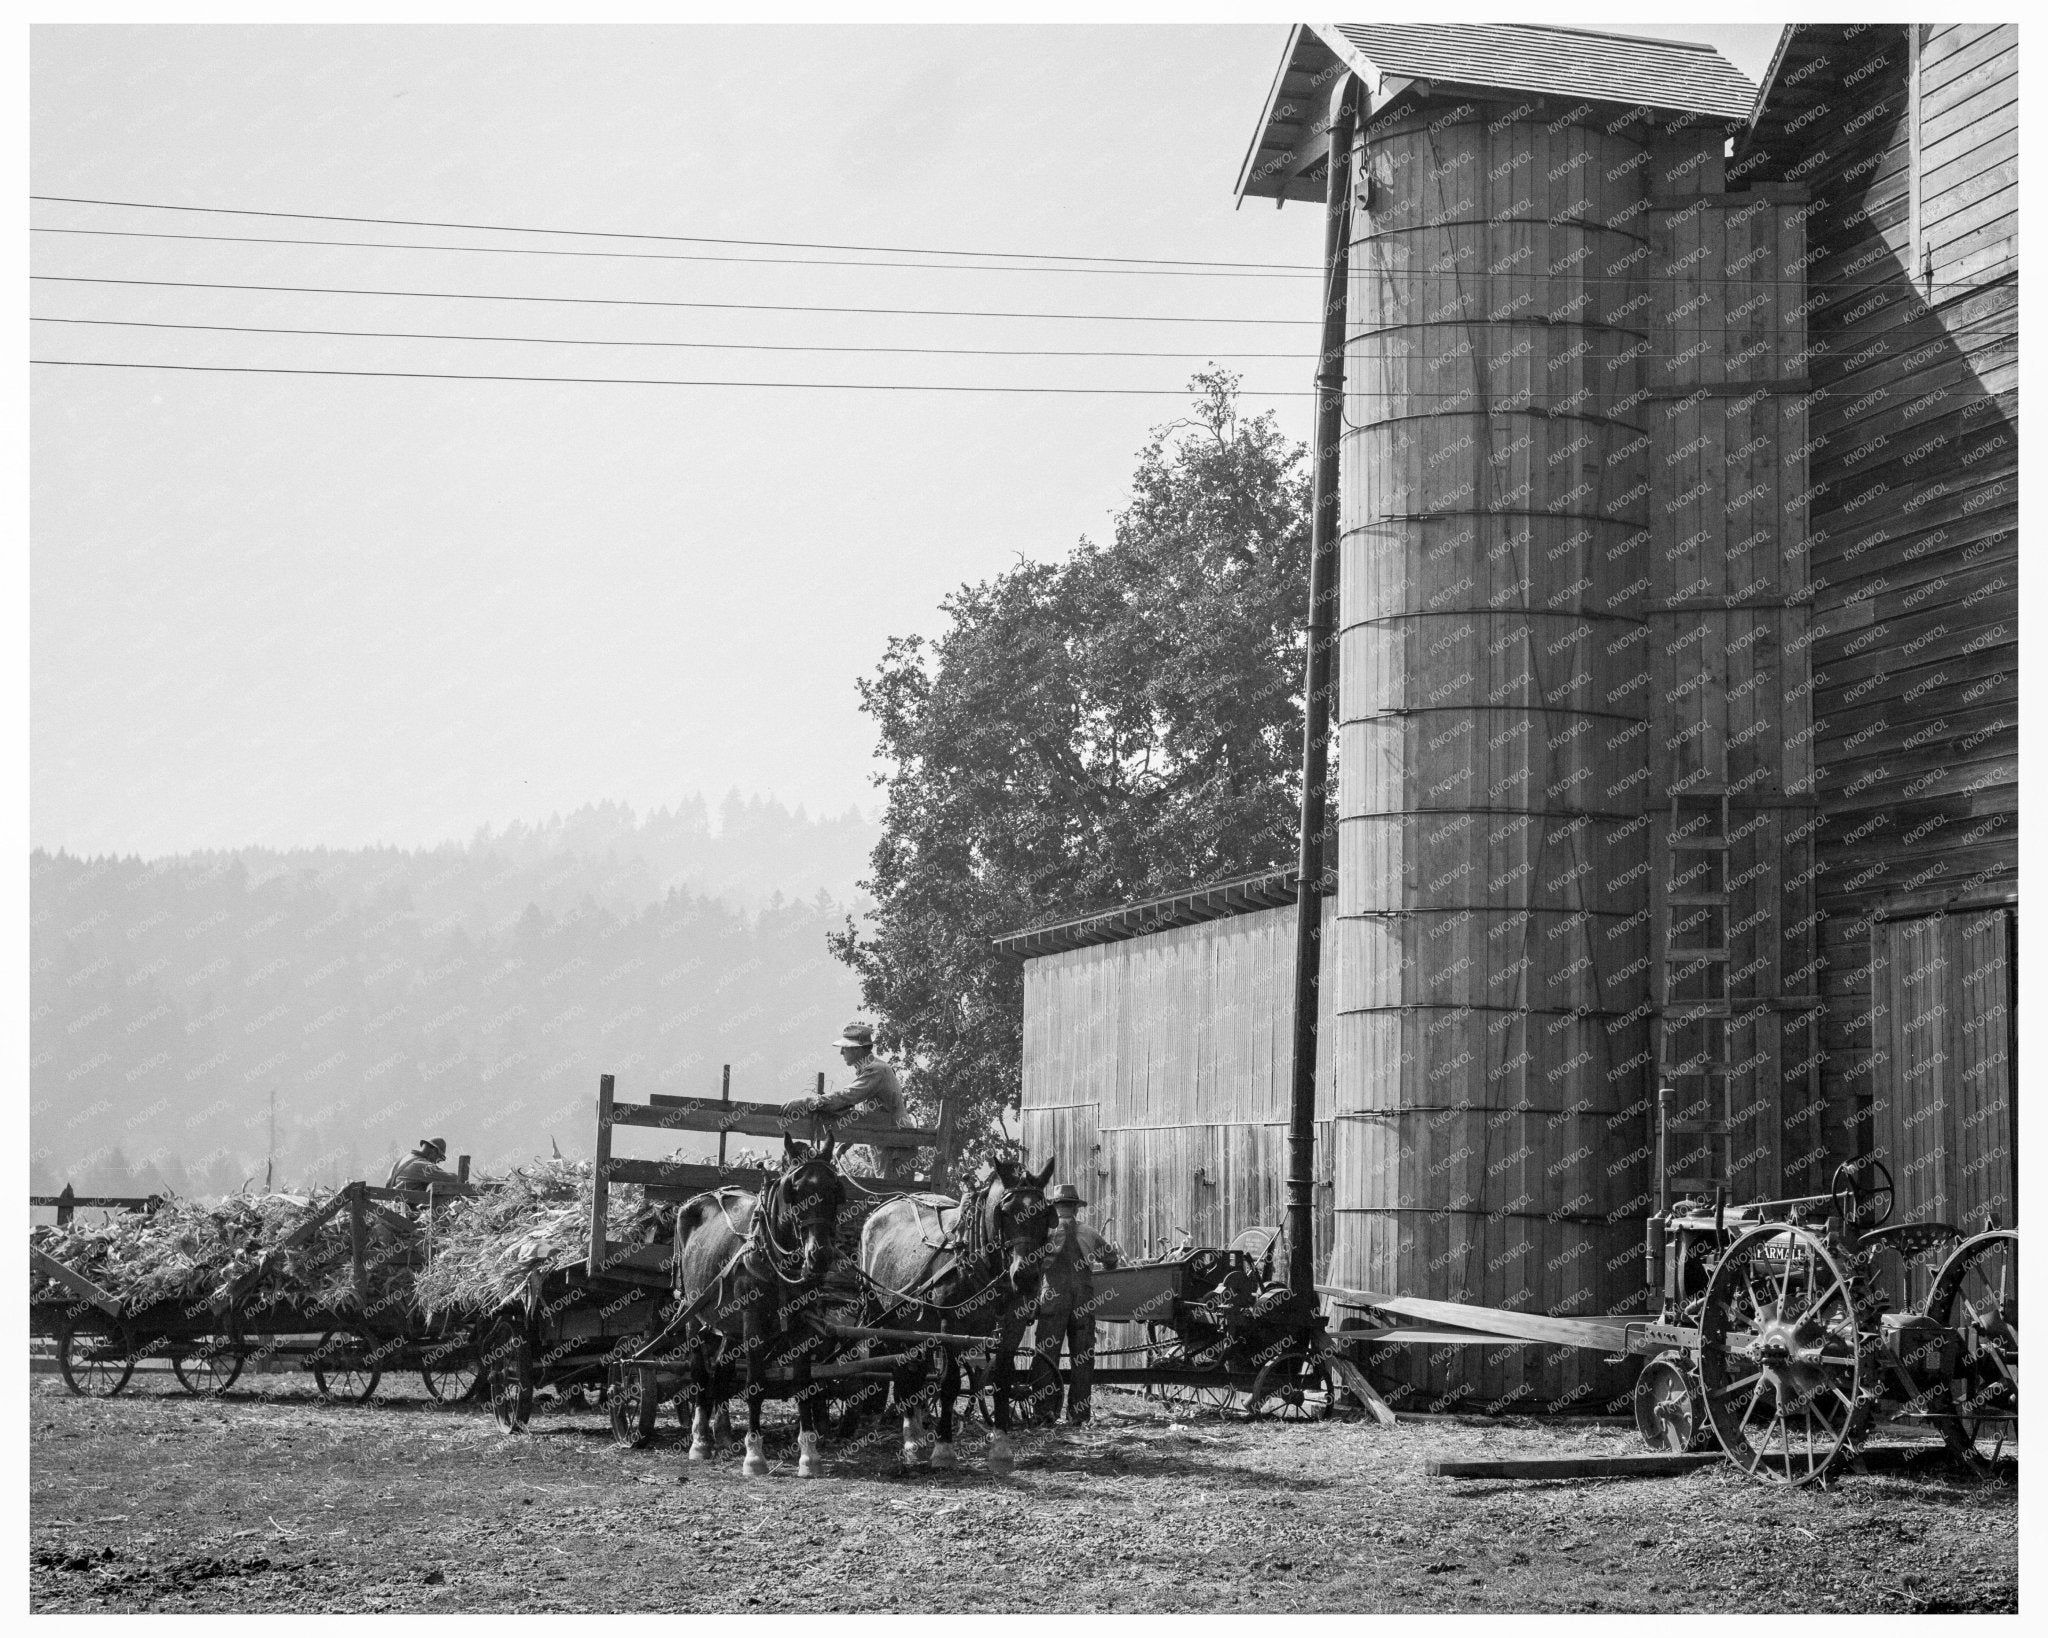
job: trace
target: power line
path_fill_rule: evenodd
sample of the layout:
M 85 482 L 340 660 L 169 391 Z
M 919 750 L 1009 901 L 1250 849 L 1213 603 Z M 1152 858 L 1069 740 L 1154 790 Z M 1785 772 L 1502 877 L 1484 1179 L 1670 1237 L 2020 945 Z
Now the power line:
M 31 315 L 30 322 L 90 326 L 226 333 L 377 339 L 412 339 L 545 345 L 866 354 L 1046 358 L 1149 358 L 1182 360 L 1224 358 L 1311 362 L 1316 354 L 1226 351 L 1086 350 L 907 347 L 720 342 L 639 338 L 623 340 L 440 332 L 398 332 L 271 326 L 191 324 L 173 322 Z
M 585 258 L 640 259 L 717 264 L 863 268 L 889 270 L 942 270 L 1032 274 L 1063 273 L 1097 276 L 1167 276 L 1212 278 L 1311 279 L 1321 276 L 1315 271 L 1237 271 L 1229 269 L 1049 266 L 1045 267 L 1007 266 L 974 262 L 899 262 L 796 257 L 718 256 L 681 252 L 571 249 L 495 245 L 411 244 L 382 241 L 349 241 L 272 236 L 189 234 L 90 228 L 32 226 L 30 232 L 77 236 L 136 238 L 187 242 L 253 244 Z
M 1320 319 L 1244 318 L 1142 314 L 1064 313 L 719 302 L 666 299 L 555 296 L 291 286 L 218 282 L 75 276 L 31 275 L 31 281 L 149 287 L 490 301 L 748 311 L 1124 322 L 1163 322 L 1197 324 L 1315 325 Z
M 1288 264 L 1026 252 L 995 252 L 975 250 L 817 242 L 506 225 L 502 224 L 249 209 L 32 194 L 31 200 L 123 208 L 296 220 L 562 236 L 618 238 L 654 242 L 688 243 L 793 249 L 833 250 L 932 256 L 949 255 L 981 259 L 1092 262 L 1107 264 L 1256 269 L 1319 273 L 1320 267 Z
M 167 370 L 184 372 L 460 381 L 845 391 L 946 393 L 959 392 L 1021 395 L 1078 395 L 1187 397 L 1187 388 L 1046 387 L 990 385 L 894 384 L 659 378 L 575 377 L 411 371 L 326 369 L 71 360 L 31 358 L 31 365 L 101 369 Z M 1269 392 L 1240 388 L 1243 397 L 1309 397 L 1315 394 L 1307 389 Z

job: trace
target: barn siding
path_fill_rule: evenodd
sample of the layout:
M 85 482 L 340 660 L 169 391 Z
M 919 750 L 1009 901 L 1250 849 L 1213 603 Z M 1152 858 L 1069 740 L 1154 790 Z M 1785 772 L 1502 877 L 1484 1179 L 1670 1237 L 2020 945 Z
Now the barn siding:
M 1923 966 L 1929 926 L 1899 918 L 2017 900 L 2017 356 L 2017 28 L 1969 24 L 1812 30 L 1827 114 L 1790 135 L 1764 128 L 1745 164 L 1761 175 L 1798 175 L 1810 188 L 1812 400 L 1813 755 L 1822 822 L 1817 841 L 1826 1132 L 1833 1157 L 1918 1142 L 1930 1119 L 1945 1129 L 1927 1155 L 1961 1151 L 1960 1114 L 1948 1099 L 1952 1060 L 1898 1016 L 1931 1000 L 1899 989 L 1899 973 Z M 2009 1101 L 2008 1074 L 1978 1080 Z M 1982 1114 L 1973 1133 L 2010 1117 Z

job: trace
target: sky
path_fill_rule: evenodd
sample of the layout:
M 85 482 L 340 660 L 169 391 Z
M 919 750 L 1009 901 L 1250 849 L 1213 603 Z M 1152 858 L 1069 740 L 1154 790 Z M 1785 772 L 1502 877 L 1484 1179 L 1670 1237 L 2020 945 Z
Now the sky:
M 1228 27 L 464 28 L 41 27 L 32 34 L 31 192 L 75 199 L 719 239 L 1265 264 L 1227 272 L 1070 271 L 955 255 L 879 267 L 870 253 L 383 225 L 39 201 L 32 236 L 32 314 L 121 324 L 34 323 L 33 358 L 418 374 L 421 379 L 42 366 L 31 371 L 30 841 L 89 854 L 261 845 L 428 844 L 609 799 L 645 809 L 735 787 L 820 811 L 876 808 L 874 735 L 855 691 L 892 636 L 939 631 L 950 590 L 1106 535 L 1149 429 L 1179 414 L 1188 377 L 1211 360 L 1240 370 L 1257 407 L 1303 435 L 1321 213 L 1232 203 L 1232 187 L 1287 34 L 1283 24 Z M 764 382 L 1142 388 L 1150 397 L 449 381 L 435 372 Z M 259 334 L 171 325 L 793 347 L 981 348 L 1036 356 L 966 356 Z M 1778 26 L 1618 26 L 1715 43 L 1754 79 L 1767 64 Z M 1115 316 L 1055 318 L 734 310 L 661 302 Z M 180 234 L 328 243 L 204 242 Z

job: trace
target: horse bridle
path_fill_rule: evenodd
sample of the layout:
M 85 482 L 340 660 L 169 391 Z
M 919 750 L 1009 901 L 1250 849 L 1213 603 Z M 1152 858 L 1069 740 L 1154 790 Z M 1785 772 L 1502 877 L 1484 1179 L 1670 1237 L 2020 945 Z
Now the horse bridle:
M 791 1170 L 772 1177 L 759 1198 L 751 1238 L 758 1239 L 774 1275 L 787 1285 L 801 1282 L 802 1238 L 791 1244 L 777 1232 L 777 1217 L 790 1207 L 800 1208 L 805 1194 L 819 1203 L 813 1208 L 824 1221 L 814 1225 L 801 1209 L 789 1210 L 798 1228 L 815 1226 L 823 1239 L 831 1240 L 843 1201 L 834 1197 L 838 1192 L 826 1185 L 838 1179 L 830 1160 L 812 1156 Z M 823 1167 L 828 1175 L 800 1195 L 795 1185 L 799 1176 L 812 1167 Z

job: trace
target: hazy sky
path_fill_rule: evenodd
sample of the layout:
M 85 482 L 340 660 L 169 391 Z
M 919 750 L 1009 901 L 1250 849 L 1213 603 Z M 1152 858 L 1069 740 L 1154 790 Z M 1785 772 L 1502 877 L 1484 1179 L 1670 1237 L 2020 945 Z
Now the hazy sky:
M 732 786 L 818 807 L 872 806 L 872 731 L 853 690 L 892 634 L 933 632 L 947 590 L 1105 532 L 1149 427 L 1176 414 L 1177 400 L 495 383 L 41 368 L 33 371 L 31 840 L 44 847 L 150 853 L 235 844 L 429 842 L 610 797 L 646 807 Z M 32 192 L 112 200 L 761 240 L 1313 264 L 1321 231 L 1314 208 L 1232 207 L 1231 189 L 1287 32 L 1270 26 L 1178 29 L 40 28 L 33 37 Z M 950 357 L 326 338 L 37 323 L 34 357 L 481 373 L 1178 388 L 1208 357 L 1308 351 L 1314 338 L 1313 316 L 1313 279 L 771 265 L 33 234 L 39 275 L 515 295 L 1200 317 L 1199 323 L 793 313 L 34 283 L 33 314 L 168 323 L 700 342 L 1167 351 L 1169 358 Z M 35 224 L 138 232 L 819 258 L 833 253 L 412 229 L 37 203 Z M 1644 31 L 1714 40 L 1753 78 L 1769 60 L 1774 24 Z M 1236 360 L 1250 388 L 1301 393 L 1308 365 L 1289 357 Z M 1299 437 L 1304 398 L 1267 399 Z

